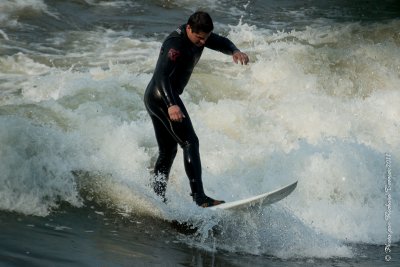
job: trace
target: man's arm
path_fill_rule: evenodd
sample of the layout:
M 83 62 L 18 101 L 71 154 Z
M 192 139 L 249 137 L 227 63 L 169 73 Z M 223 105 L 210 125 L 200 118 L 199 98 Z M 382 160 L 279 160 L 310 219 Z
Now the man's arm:
M 180 47 L 179 43 L 173 42 L 175 40 L 169 40 L 162 45 L 160 52 L 159 57 L 155 71 L 155 79 L 157 86 L 162 93 L 162 97 L 165 103 L 168 107 L 176 104 L 175 95 L 176 94 L 173 89 L 170 82 L 170 77 L 175 70 L 179 61 L 180 61 L 181 57 Z
M 208 48 L 219 51 L 223 53 L 228 55 L 232 55 L 235 63 L 247 64 L 249 61 L 248 55 L 242 52 L 227 38 L 214 33 L 211 33 L 205 45 Z
M 165 103 L 168 108 L 168 112 L 169 116 L 172 121 L 181 121 L 185 116 L 181 111 L 175 99 L 175 93 L 172 87 L 170 82 L 170 78 L 171 74 L 175 71 L 177 63 L 180 59 L 181 55 L 179 44 L 175 44 L 172 42 L 163 43 L 163 47 L 161 49 L 158 62 L 155 73 L 156 73 L 155 77 L 158 88 L 159 87 L 162 94 L 162 97 Z

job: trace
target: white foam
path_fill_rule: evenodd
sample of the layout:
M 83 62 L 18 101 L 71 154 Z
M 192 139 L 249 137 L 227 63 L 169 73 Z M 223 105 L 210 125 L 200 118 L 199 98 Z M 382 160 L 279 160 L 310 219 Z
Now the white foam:
M 44 13 L 53 17 L 57 18 L 57 15 L 54 13 L 49 11 L 47 6 L 43 0 L 16 0 L 12 1 L 2 1 L 0 4 L 0 11 L 1 9 L 0 18 L 0 26 L 11 27 L 11 28 L 16 27 L 20 25 L 18 21 L 19 16 L 36 16 Z
M 86 4 L 93 5 L 103 6 L 107 7 L 111 7 L 124 8 L 128 7 L 130 8 L 135 7 L 139 8 L 141 6 L 137 3 L 133 3 L 133 2 L 128 0 L 112 1 L 105 1 L 87 0 L 83 0 Z
M 58 131 L 52 128 L 39 126 L 30 120 L 16 117 L 17 116 L 2 116 L 0 120 L 0 141 L 2 145 L 1 152 L 1 179 L 0 197 L 1 209 L 20 212 L 28 214 L 45 215 L 50 211 L 48 210 L 58 205 L 57 201 L 61 199 L 78 206 L 81 204 L 80 199 L 75 188 L 75 183 L 73 177 L 66 172 L 68 168 L 68 162 L 74 154 L 74 148 L 68 144 L 68 136 L 63 135 Z

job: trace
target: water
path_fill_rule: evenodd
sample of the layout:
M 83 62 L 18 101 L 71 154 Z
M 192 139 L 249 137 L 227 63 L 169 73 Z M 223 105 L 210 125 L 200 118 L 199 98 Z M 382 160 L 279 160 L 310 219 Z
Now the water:
M 396 1 L 278 1 L 108 1 L 86 0 L 64 1 L 4 1 L 0 3 L 0 178 L 0 263 L 5 266 L 99 266 L 181 265 L 187 266 L 395 266 L 399 264 L 399 185 L 398 181 L 400 150 L 399 126 L 400 78 L 400 4 Z M 292 195 L 277 204 L 249 213 L 217 213 L 198 208 L 192 203 L 181 157 L 176 157 L 167 194 L 169 201 L 167 206 L 153 195 L 148 185 L 157 150 L 152 126 L 142 101 L 144 90 L 152 74 L 162 40 L 198 8 L 209 11 L 215 20 L 216 32 L 228 37 L 250 56 L 251 64 L 244 66 L 233 65 L 230 57 L 208 50 L 203 55 L 182 97 L 188 109 L 200 140 L 205 188 L 210 195 L 227 201 L 275 189 L 298 179 L 298 187 Z M 199 230 L 193 235 L 185 235 L 172 228 L 168 220 L 189 221 Z

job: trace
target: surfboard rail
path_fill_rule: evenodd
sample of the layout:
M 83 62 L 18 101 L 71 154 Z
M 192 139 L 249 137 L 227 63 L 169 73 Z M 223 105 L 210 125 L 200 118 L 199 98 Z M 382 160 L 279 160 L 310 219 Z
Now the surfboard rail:
M 207 208 L 213 210 L 220 210 L 218 209 L 227 210 L 236 210 L 245 209 L 254 206 L 258 204 L 265 205 L 269 205 L 279 201 L 287 196 L 293 192 L 297 185 L 298 181 L 292 183 L 272 191 L 261 194 L 247 198 L 239 200 L 227 202 L 219 205 Z

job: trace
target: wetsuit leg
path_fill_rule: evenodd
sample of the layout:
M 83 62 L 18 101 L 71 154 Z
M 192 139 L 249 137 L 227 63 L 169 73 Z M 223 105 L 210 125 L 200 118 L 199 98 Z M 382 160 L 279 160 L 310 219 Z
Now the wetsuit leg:
M 157 160 L 155 164 L 154 171 L 155 178 L 153 182 L 153 186 L 155 193 L 165 199 L 165 193 L 170 171 L 172 165 L 174 160 L 177 153 L 177 143 L 173 137 L 169 133 L 165 127 L 159 119 L 154 116 L 151 116 L 153 122 L 157 143 L 158 143 L 159 153 Z
M 150 86 L 146 89 L 145 98 L 145 104 L 153 123 L 159 148 L 159 155 L 155 169 L 155 175 L 161 174 L 165 178 L 159 183 L 155 183 L 154 189 L 156 193 L 163 196 L 165 193 L 166 184 L 171 166 L 176 154 L 176 145 L 179 144 L 183 150 L 185 170 L 190 182 L 190 186 L 194 197 L 199 197 L 204 195 L 201 173 L 201 164 L 199 152 L 199 141 L 193 127 L 188 113 L 182 101 L 177 96 L 177 103 L 185 116 L 182 122 L 174 122 L 169 119 L 168 110 L 162 99 L 159 90 Z
M 199 146 L 198 142 L 194 141 L 194 142 L 186 144 L 183 148 L 184 156 L 184 162 L 185 170 L 189 179 L 193 200 L 199 205 L 203 204 L 207 198 L 204 192 L 201 175 L 201 163 L 199 151 Z
M 202 181 L 202 169 L 200 156 L 199 149 L 199 140 L 195 132 L 193 127 L 189 116 L 183 104 L 179 106 L 185 115 L 185 117 L 182 122 L 171 122 L 172 129 L 176 136 L 180 140 L 179 144 L 183 151 L 183 155 L 185 171 L 189 179 L 190 186 L 194 200 L 198 198 L 205 197 Z

